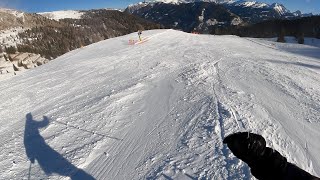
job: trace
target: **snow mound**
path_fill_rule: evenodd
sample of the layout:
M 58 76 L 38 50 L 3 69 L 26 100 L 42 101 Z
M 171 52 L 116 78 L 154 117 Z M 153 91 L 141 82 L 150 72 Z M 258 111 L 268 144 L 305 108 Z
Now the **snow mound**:
M 248 131 L 261 134 L 266 138 L 268 146 L 276 149 L 292 162 L 315 175 L 320 175 L 320 119 L 320 59 L 290 53 L 244 38 L 229 36 L 196 35 L 172 30 L 154 30 L 141 33 L 145 43 L 129 45 L 127 40 L 138 39 L 136 33 L 103 41 L 70 52 L 45 65 L 1 82 L 0 91 L 0 179 L 59 179 L 69 177 L 83 179 L 253 179 L 247 165 L 236 158 L 222 142 L 223 138 L 232 133 L 240 131 Z M 59 169 L 55 164 L 63 164 Z
M 84 13 L 84 12 L 72 10 L 68 10 L 64 11 L 57 11 L 49 12 L 45 12 L 37 13 L 44 16 L 50 19 L 58 20 L 63 19 L 69 18 L 74 19 L 81 19 L 81 18 Z

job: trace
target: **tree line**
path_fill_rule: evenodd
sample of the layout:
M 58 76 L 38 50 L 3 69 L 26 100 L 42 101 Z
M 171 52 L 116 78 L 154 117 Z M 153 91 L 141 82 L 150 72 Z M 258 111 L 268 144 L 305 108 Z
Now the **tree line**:
M 275 20 L 265 21 L 260 23 L 243 26 L 220 27 L 216 27 L 212 30 L 211 34 L 226 35 L 237 35 L 243 37 L 269 38 L 274 37 L 278 37 L 278 42 L 284 42 L 284 36 L 292 36 L 296 37 L 299 43 L 304 44 L 304 37 L 309 37 L 320 38 L 320 16 L 312 16 L 310 17 L 305 17 L 300 19 L 290 20 Z
M 158 29 L 162 27 L 158 24 L 153 23 L 132 15 L 114 10 L 99 9 L 101 10 L 91 10 L 85 13 L 82 19 L 64 19 L 58 24 L 52 24 L 45 26 L 36 26 L 18 35 L 22 40 L 21 44 L 17 45 L 17 50 L 20 52 L 27 52 L 39 54 L 49 59 L 55 58 L 69 51 L 103 40 L 110 38 L 124 35 L 130 33 L 135 32 L 139 30 Z

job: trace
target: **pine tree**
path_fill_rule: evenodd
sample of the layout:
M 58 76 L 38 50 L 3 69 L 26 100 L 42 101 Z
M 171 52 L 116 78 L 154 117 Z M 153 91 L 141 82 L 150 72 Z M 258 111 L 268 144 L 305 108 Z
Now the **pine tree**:
M 285 43 L 286 42 L 285 39 L 285 28 L 282 26 L 279 33 L 278 32 L 278 37 L 277 42 L 281 42 Z
M 6 53 L 9 54 L 15 54 L 17 50 L 16 49 L 14 46 L 9 46 L 11 47 L 6 48 L 8 47 L 5 48 Z

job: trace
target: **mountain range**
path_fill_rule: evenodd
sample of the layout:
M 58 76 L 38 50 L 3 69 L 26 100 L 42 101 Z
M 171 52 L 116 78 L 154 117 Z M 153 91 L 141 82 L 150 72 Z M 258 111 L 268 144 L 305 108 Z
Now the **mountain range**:
M 144 3 L 154 3 L 158 2 L 175 4 L 188 3 L 202 2 L 206 2 L 222 4 L 231 4 L 239 6 L 251 7 L 258 8 L 266 8 L 273 9 L 277 11 L 282 14 L 289 13 L 291 12 L 283 5 L 278 3 L 269 4 L 261 2 L 256 1 L 244 0 L 150 0 L 148 1 L 144 1 Z M 299 16 L 303 17 L 307 16 L 311 16 L 314 14 L 310 13 L 306 13 L 306 14 L 301 13 L 301 11 L 297 10 L 299 11 L 292 12 L 295 16 Z
M 243 25 L 259 23 L 264 21 L 278 19 L 294 19 L 306 16 L 299 12 L 292 13 L 285 7 L 281 4 L 277 3 L 270 4 L 254 1 L 236 1 L 224 0 L 220 1 L 212 0 L 205 1 L 185 0 L 160 0 L 156 1 L 151 1 L 130 5 L 125 11 L 154 22 L 162 24 L 169 28 L 180 29 L 187 32 L 195 31 L 199 31 L 202 33 L 208 33 L 215 27 L 222 27 Z

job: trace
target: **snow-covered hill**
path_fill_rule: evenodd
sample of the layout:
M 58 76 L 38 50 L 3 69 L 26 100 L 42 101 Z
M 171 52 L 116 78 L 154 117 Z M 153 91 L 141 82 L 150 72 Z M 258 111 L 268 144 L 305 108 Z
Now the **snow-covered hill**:
M 320 104 L 320 59 L 290 53 L 252 40 L 233 36 L 194 35 L 172 30 L 155 30 L 142 33 L 144 37 L 148 37 L 146 42 L 134 45 L 128 45 L 128 39 L 137 39 L 136 33 L 103 41 L 68 53 L 49 63 L 0 83 L 0 179 L 46 179 L 51 173 L 50 179 L 60 179 L 68 176 L 74 179 L 199 179 L 252 179 L 248 167 L 232 155 L 226 146 L 222 144 L 222 139 L 229 134 L 239 131 L 249 131 L 261 134 L 267 139 L 267 145 L 278 150 L 291 161 L 313 174 L 320 176 Z
M 69 18 L 74 19 L 80 19 L 81 17 L 84 13 L 83 11 L 70 10 L 67 10 L 63 11 L 57 11 L 47 12 L 37 13 L 44 16 L 50 19 L 58 20 L 63 19 Z

